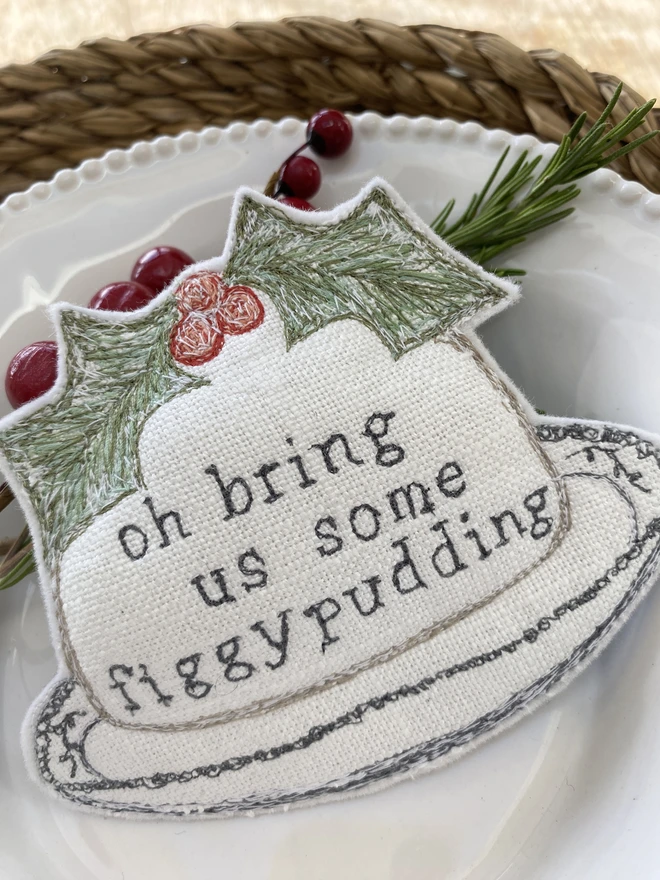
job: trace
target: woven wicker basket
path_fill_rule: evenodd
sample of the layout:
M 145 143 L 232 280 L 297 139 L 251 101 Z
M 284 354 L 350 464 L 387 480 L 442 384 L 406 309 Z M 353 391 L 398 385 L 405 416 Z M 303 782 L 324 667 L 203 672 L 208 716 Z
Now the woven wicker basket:
M 475 120 L 514 132 L 531 132 L 546 140 L 557 140 L 580 111 L 586 111 L 590 121 L 599 115 L 620 80 L 612 75 L 588 72 L 568 56 L 553 50 L 523 51 L 497 35 L 426 25 L 403 27 L 372 20 L 341 22 L 325 18 L 294 18 L 279 22 L 238 24 L 230 28 L 192 27 L 166 33 L 144 35 L 125 41 L 101 39 L 72 50 L 54 50 L 29 65 L 11 65 L 0 70 L 0 198 L 106 150 L 165 133 L 261 117 L 276 118 L 286 115 L 305 117 L 325 105 L 355 111 L 370 109 L 386 114 L 399 113 Z M 653 139 L 621 162 L 616 170 L 660 192 L 660 139 Z M 617 113 L 621 116 L 644 99 L 625 85 Z M 660 120 L 649 117 L 647 131 Z

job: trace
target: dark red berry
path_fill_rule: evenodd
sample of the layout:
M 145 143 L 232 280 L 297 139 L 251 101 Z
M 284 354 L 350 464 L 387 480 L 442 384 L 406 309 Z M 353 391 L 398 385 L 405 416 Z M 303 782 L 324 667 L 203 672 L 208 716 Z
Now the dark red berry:
M 314 160 L 305 156 L 296 155 L 289 160 L 281 167 L 279 185 L 280 191 L 287 196 L 293 196 L 305 199 L 312 197 L 318 192 L 321 184 L 321 173 L 318 165 Z
M 325 158 L 333 158 L 343 155 L 350 147 L 353 136 L 352 125 L 346 116 L 338 110 L 326 109 L 320 111 L 312 117 L 307 126 L 307 136 L 308 142 L 313 150 Z
M 314 206 L 304 199 L 293 196 L 289 197 L 286 197 L 279 199 L 280 203 L 305 211 L 311 211 L 316 210 Z
M 188 254 L 174 247 L 166 246 L 159 246 L 148 251 L 137 260 L 131 274 L 131 280 L 136 281 L 152 289 L 158 293 L 166 287 L 186 266 L 191 265 L 194 261 Z
M 8 367 L 5 380 L 5 391 L 10 404 L 15 408 L 20 406 L 44 394 L 55 384 L 57 376 L 57 347 L 55 341 L 39 341 L 30 344 L 19 351 L 12 359 Z
M 99 290 L 90 300 L 89 307 L 94 309 L 125 312 L 140 309 L 153 299 L 157 295 L 154 290 L 142 284 L 132 281 L 122 281 L 109 284 Z

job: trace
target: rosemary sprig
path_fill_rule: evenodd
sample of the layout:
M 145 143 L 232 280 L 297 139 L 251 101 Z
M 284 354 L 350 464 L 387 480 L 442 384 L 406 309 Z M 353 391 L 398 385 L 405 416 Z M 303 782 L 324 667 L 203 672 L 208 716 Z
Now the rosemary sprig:
M 35 570 L 35 562 L 28 530 L 25 526 L 17 538 L 1 542 L 3 559 L 0 563 L 0 591 L 11 587 Z M 0 499 L 3 499 L 5 485 L 0 490 Z M 10 501 L 12 495 L 9 493 Z
M 640 126 L 654 105 L 653 100 L 632 111 L 616 125 L 611 124 L 610 118 L 623 89 L 620 83 L 603 112 L 585 136 L 579 137 L 586 121 L 585 112 L 578 117 L 546 166 L 537 173 L 542 157 L 529 158 L 528 151 L 524 151 L 496 184 L 509 152 L 506 148 L 481 191 L 473 195 L 466 209 L 454 222 L 449 223 L 456 203 L 452 198 L 432 223 L 434 231 L 459 250 L 481 264 L 487 263 L 505 251 L 525 241 L 531 233 L 557 222 L 571 214 L 575 208 L 565 206 L 579 195 L 580 190 L 574 183 L 586 175 L 615 161 L 640 146 L 659 132 L 655 131 L 646 133 L 631 142 L 617 148 L 618 144 Z M 522 270 L 504 268 L 496 271 L 501 275 L 522 275 Z
M 510 149 L 505 149 L 481 191 L 473 195 L 465 211 L 451 224 L 450 219 L 455 207 L 455 200 L 451 199 L 431 224 L 434 231 L 455 247 L 482 265 L 516 245 L 523 243 L 531 233 L 557 222 L 572 213 L 574 208 L 565 206 L 579 195 L 580 191 L 575 182 L 586 175 L 613 162 L 637 148 L 659 132 L 651 131 L 622 146 L 616 147 L 641 125 L 654 105 L 653 100 L 632 111 L 615 126 L 609 121 L 623 89 L 620 84 L 604 111 L 585 136 L 579 137 L 587 118 L 585 113 L 581 114 L 564 137 L 547 165 L 535 176 L 542 157 L 528 158 L 528 152 L 524 151 L 496 184 Z M 34 570 L 35 564 L 28 533 L 25 528 L 15 540 L 0 541 L 0 590 L 10 587 Z M 14 498 L 5 483 L 0 489 L 0 511 Z M 523 275 L 522 269 L 501 268 L 494 271 L 501 275 Z

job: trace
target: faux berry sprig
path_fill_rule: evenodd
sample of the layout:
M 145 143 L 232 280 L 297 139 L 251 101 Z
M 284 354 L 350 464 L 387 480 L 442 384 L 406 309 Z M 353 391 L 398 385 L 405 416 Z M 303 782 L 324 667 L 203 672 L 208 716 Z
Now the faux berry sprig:
M 321 157 L 331 159 L 344 155 L 350 147 L 353 137 L 353 130 L 349 119 L 338 110 L 326 109 L 320 111 L 311 118 L 307 126 L 305 142 L 290 155 L 270 179 L 265 189 L 265 194 L 301 210 L 315 210 L 309 201 L 320 189 L 322 178 L 320 167 L 312 158 L 300 154 L 308 148 Z

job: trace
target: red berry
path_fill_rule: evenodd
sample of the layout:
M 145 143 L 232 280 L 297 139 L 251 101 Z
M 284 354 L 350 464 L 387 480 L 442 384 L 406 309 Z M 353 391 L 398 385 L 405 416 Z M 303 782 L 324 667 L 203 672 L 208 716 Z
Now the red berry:
M 317 193 L 321 184 L 321 173 L 319 167 L 315 161 L 305 156 L 298 155 L 291 158 L 281 168 L 279 181 L 280 189 L 285 195 L 308 199 Z
M 122 281 L 109 284 L 99 290 L 90 301 L 89 307 L 93 309 L 125 312 L 140 309 L 153 299 L 157 295 L 154 290 L 134 281 Z
M 15 408 L 20 406 L 44 394 L 55 384 L 57 376 L 57 344 L 53 341 L 38 341 L 30 344 L 19 351 L 12 359 L 7 370 L 5 381 L 5 391 L 10 404 Z
M 183 317 L 174 327 L 170 337 L 170 350 L 173 357 L 178 363 L 187 366 L 198 366 L 206 363 L 216 357 L 224 345 L 224 334 L 215 314 L 206 315 L 192 312 Z
M 176 289 L 174 293 L 179 311 L 184 315 L 191 312 L 208 312 L 217 306 L 220 296 L 227 288 L 220 274 L 209 272 L 200 272 L 187 277 Z
M 316 210 L 314 206 L 304 199 L 293 196 L 289 197 L 286 197 L 279 199 L 280 203 L 296 208 L 303 211 L 311 211 Z
M 218 318 L 226 333 L 233 335 L 239 335 L 251 331 L 260 325 L 264 319 L 264 309 L 260 300 L 250 288 L 242 285 L 238 285 L 228 288 L 222 297 L 218 311 Z
M 152 289 L 158 293 L 166 287 L 186 266 L 191 265 L 194 261 L 189 255 L 176 248 L 168 246 L 160 246 L 151 249 L 144 254 L 136 261 L 131 276 L 131 280 L 136 281 Z
M 313 150 L 326 158 L 333 158 L 343 155 L 350 147 L 353 135 L 352 125 L 346 116 L 338 110 L 326 109 L 320 111 L 312 117 L 307 126 L 307 136 L 308 142 Z

